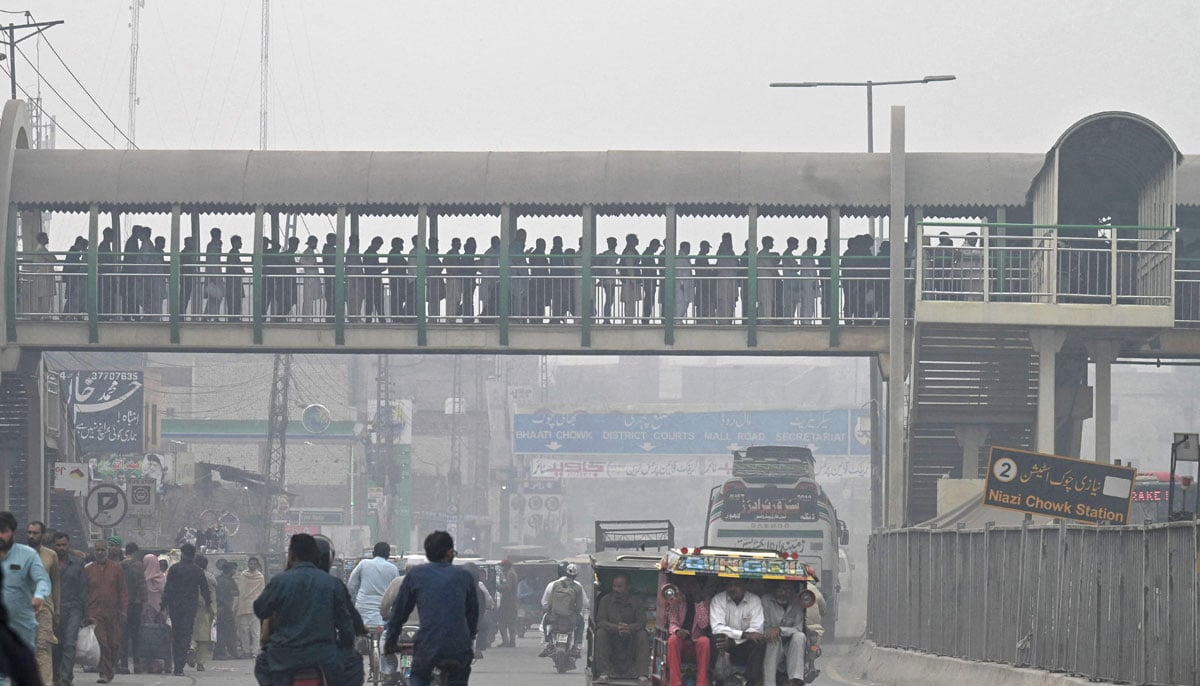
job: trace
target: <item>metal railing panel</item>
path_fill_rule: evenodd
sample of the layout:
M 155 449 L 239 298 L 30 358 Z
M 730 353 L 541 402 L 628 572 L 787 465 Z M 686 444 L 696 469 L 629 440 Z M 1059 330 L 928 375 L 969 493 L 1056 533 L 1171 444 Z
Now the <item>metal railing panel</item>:
M 880 645 L 916 649 L 951 656 L 1024 665 L 1100 679 L 1145 683 L 1196 684 L 1197 667 L 1198 546 L 1200 542 L 1200 521 L 1141 527 L 1092 527 L 1070 524 L 1052 526 L 946 531 L 908 529 L 874 534 L 869 544 L 870 598 L 868 621 L 869 635 Z

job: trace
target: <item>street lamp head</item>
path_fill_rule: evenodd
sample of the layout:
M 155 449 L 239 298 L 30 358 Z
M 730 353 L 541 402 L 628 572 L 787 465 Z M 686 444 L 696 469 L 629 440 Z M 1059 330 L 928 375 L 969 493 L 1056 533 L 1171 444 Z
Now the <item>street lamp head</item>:
M 772 82 L 769 87 L 794 87 L 801 88 L 816 87 L 818 84 L 814 82 Z
M 943 81 L 951 81 L 956 79 L 956 76 L 951 74 L 945 74 L 943 75 L 929 75 L 924 77 L 922 81 L 926 83 L 932 82 Z

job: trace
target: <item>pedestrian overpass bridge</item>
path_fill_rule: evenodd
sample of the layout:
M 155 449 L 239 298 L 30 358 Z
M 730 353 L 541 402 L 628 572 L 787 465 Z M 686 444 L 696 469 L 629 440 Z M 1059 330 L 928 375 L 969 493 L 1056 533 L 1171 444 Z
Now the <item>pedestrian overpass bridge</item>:
M 1086 117 L 1069 128 L 1045 154 L 906 152 L 902 109 L 893 110 L 891 151 L 883 153 L 609 152 L 479 152 L 89 151 L 31 149 L 24 104 L 10 101 L 0 122 L 0 205 L 9 208 L 0 254 L 4 370 L 46 350 L 151 350 L 155 351 L 767 355 L 845 355 L 877 357 L 889 385 L 887 479 L 890 524 L 924 520 L 933 514 L 939 477 L 978 475 L 984 448 L 993 443 L 1078 455 L 1080 422 L 1093 414 L 1087 364 L 1096 364 L 1097 459 L 1108 460 L 1110 364 L 1134 357 L 1200 357 L 1200 170 L 1158 125 L 1138 115 L 1110 111 Z M 665 238 L 661 255 L 624 256 L 597 249 L 597 217 L 657 216 Z M 806 255 L 762 248 L 759 220 L 770 217 L 823 217 L 831 250 Z M 683 259 L 679 217 L 723 217 L 741 227 L 730 246 Z M 335 239 L 324 254 L 282 250 L 281 215 L 328 215 Z M 498 241 L 492 249 L 460 250 L 439 242 L 438 219 L 466 215 L 493 217 Z M 528 252 L 521 218 L 554 216 L 578 227 L 578 251 Z M 415 240 L 408 251 L 358 245 L 359 219 L 376 215 L 415 219 Z M 254 232 L 243 254 L 205 253 L 201 225 L 220 225 L 222 215 L 253 217 Z M 53 254 L 37 244 L 45 213 L 75 215 L 72 228 L 86 226 L 87 246 Z M 844 217 L 889 218 L 883 246 L 842 235 Z M 127 217 L 157 213 L 164 246 L 137 239 Z

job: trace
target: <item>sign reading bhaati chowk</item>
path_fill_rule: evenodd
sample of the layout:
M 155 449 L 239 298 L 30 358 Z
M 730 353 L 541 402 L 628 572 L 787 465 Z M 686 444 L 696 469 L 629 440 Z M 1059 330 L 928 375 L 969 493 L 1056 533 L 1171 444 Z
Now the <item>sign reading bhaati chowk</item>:
M 640 456 L 729 456 L 733 450 L 741 450 L 753 445 L 795 445 L 809 447 L 817 456 L 870 456 L 869 414 L 865 410 L 842 409 L 823 411 L 773 411 L 634 413 L 603 413 L 539 411 L 515 414 L 513 421 L 513 450 L 515 454 L 537 455 Z
M 1102 523 L 1121 525 L 1128 523 L 1136 469 L 1003 447 L 992 447 L 982 504 L 1039 515 L 1097 524 Z
M 79 454 L 84 455 L 123 453 L 141 453 L 143 446 L 143 379 L 141 371 L 62 371 L 63 386 L 67 389 L 68 412 L 75 435 Z

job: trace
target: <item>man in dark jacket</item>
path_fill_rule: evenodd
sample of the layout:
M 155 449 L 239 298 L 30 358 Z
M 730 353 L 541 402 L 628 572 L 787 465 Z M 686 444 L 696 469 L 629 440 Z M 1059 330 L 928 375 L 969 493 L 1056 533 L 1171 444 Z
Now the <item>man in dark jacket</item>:
M 139 546 L 132 541 L 124 546 L 125 558 L 120 562 L 125 579 L 128 600 L 128 610 L 122 637 L 121 651 L 117 670 L 117 674 L 128 674 L 130 658 L 137 662 L 138 648 L 142 614 L 147 592 Z
M 217 564 L 220 574 L 217 578 L 216 594 L 217 598 L 217 609 L 216 626 L 217 640 L 214 651 L 214 659 L 234 659 L 240 656 L 240 650 L 238 646 L 234 614 L 234 605 L 239 594 L 238 587 L 234 575 L 238 565 L 233 561 L 225 562 L 218 560 Z
M 212 600 L 205 574 L 195 562 L 196 550 L 194 545 L 187 543 L 180 547 L 182 560 L 169 569 L 162 599 L 163 608 L 169 613 L 172 625 L 172 653 L 175 675 L 182 675 L 192 637 L 199 599 L 202 598 L 210 613 L 212 608 Z
M 362 684 L 361 674 L 348 676 L 344 654 L 352 643 L 355 629 L 351 614 L 352 606 L 349 595 L 339 580 L 317 566 L 322 556 L 316 541 L 310 534 L 293 534 L 289 543 L 287 570 L 273 577 L 254 604 L 255 616 L 270 623 L 263 650 L 256 660 L 255 676 L 261 686 L 289 684 L 295 671 L 310 667 L 320 668 L 328 684 Z
M 470 675 L 480 612 L 475 579 L 465 569 L 452 565 L 455 554 L 453 538 L 446 531 L 435 531 L 425 538 L 424 547 L 429 564 L 417 566 L 405 575 L 387 628 L 385 652 L 394 653 L 402 627 L 414 609 L 418 610 L 422 630 L 417 634 L 412 665 L 412 685 L 423 686 L 431 681 L 433 668 L 441 665 L 449 669 L 449 686 L 466 686 Z

